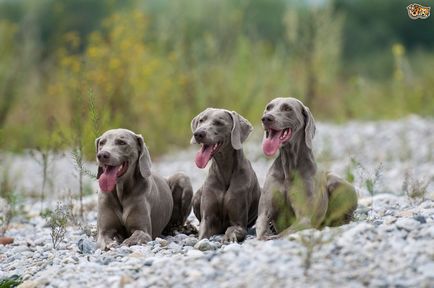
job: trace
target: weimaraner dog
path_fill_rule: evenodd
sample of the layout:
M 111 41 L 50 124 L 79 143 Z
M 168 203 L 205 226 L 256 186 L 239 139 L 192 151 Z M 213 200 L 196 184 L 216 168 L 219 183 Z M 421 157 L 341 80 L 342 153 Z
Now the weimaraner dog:
M 101 192 L 98 197 L 97 236 L 97 247 L 103 250 L 111 247 L 118 243 L 122 243 L 129 246 L 146 243 L 169 229 L 183 225 L 191 211 L 192 187 L 189 178 L 180 172 L 172 176 L 167 180 L 151 172 L 151 158 L 142 136 L 126 129 L 114 129 L 106 131 L 101 137 L 96 139 L 97 161 L 99 166 L 97 176 Z
M 247 233 L 247 228 L 253 226 L 257 217 L 257 211 L 260 194 L 260 187 L 255 173 L 250 163 L 243 154 L 242 145 L 252 130 L 251 124 L 236 112 L 220 109 L 208 108 L 193 119 L 191 125 L 193 136 L 191 140 L 191 144 L 202 144 L 196 155 L 195 162 L 200 169 L 205 168 L 208 162 L 213 158 L 208 174 L 202 187 L 198 189 L 193 198 L 193 212 L 200 221 L 199 234 L 199 239 L 205 238 L 224 233 L 223 241 L 228 242 L 243 241 Z
M 277 233 L 281 236 L 306 228 L 319 228 L 325 226 L 337 226 L 348 222 L 352 219 L 352 215 L 357 206 L 357 195 L 353 186 L 337 176 L 328 172 L 317 174 L 317 167 L 312 150 L 312 142 L 315 132 L 315 126 L 314 119 L 309 109 L 299 100 L 292 98 L 276 98 L 266 105 L 262 120 L 265 131 L 263 142 L 263 151 L 266 156 L 274 156 L 279 149 L 279 154 L 268 171 L 259 204 L 259 213 L 256 225 L 257 239 L 263 239 L 276 238 L 270 234 Z

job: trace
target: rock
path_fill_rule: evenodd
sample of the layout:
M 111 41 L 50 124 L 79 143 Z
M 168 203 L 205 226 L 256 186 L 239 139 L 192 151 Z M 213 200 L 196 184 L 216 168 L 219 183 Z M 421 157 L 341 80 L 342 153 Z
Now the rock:
M 198 239 L 194 237 L 189 237 L 182 240 L 182 245 L 185 246 L 195 246 L 198 241 Z
M 414 219 L 412 218 L 400 218 L 396 221 L 396 225 L 399 229 L 403 229 L 409 231 L 410 231 L 416 228 L 420 223 Z
M 397 219 L 394 217 L 389 215 L 384 217 L 383 218 L 383 223 L 387 225 L 389 225 L 395 223 Z
M 426 223 L 426 219 L 425 217 L 421 215 L 418 215 L 413 218 L 419 222 L 419 223 L 424 224 Z
M 12 244 L 14 242 L 14 238 L 8 237 L 0 237 L 0 245 L 5 245 Z
M 230 243 L 230 244 L 223 246 L 223 251 L 227 252 L 228 251 L 235 252 L 239 252 L 241 249 L 241 245 L 237 243 Z
M 434 279 L 434 262 L 430 262 L 418 267 L 417 270 L 425 276 L 429 278 L 430 278 Z
M 151 257 L 147 258 L 143 264 L 146 266 L 152 266 L 153 263 L 155 259 L 154 257 Z
M 168 245 L 168 241 L 164 239 L 160 238 L 156 238 L 155 241 L 160 244 L 160 247 L 166 247 Z
M 111 263 L 111 261 L 112 263 L 114 259 L 111 257 L 103 256 L 99 258 L 97 258 L 96 262 L 101 264 L 103 265 L 107 265 Z
M 96 243 L 86 238 L 80 238 L 77 244 L 79 251 L 83 254 L 92 254 L 95 252 L 96 248 Z
M 379 226 L 379 225 L 383 224 L 383 220 L 377 219 L 373 221 L 373 225 L 375 226 Z
M 203 256 L 203 252 L 199 251 L 201 250 L 197 250 L 191 249 L 193 250 L 189 250 L 186 254 L 187 257 L 190 257 L 195 258 Z
M 202 251 L 215 250 L 216 248 L 216 246 L 207 239 L 202 239 L 194 245 L 194 248 L 199 250 Z

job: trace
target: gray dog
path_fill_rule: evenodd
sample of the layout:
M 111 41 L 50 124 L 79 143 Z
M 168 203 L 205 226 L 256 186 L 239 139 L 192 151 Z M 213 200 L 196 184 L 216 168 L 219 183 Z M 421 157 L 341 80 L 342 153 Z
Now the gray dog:
M 97 161 L 99 166 L 97 176 L 101 191 L 98 196 L 97 239 L 97 247 L 104 250 L 118 243 L 122 243 L 129 246 L 146 243 L 160 235 L 164 229 L 168 230 L 174 227 L 183 225 L 191 211 L 192 187 L 188 177 L 179 173 L 174 175 L 167 180 L 151 172 L 151 161 L 149 153 L 142 136 L 125 129 L 114 129 L 106 132 L 100 137 L 96 139 Z
M 260 194 L 260 189 L 256 175 L 250 163 L 245 157 L 241 146 L 252 130 L 250 123 L 236 112 L 220 109 L 208 108 L 193 119 L 191 125 L 193 136 L 191 142 L 201 144 L 201 148 L 197 153 L 195 160 L 196 164 L 199 168 L 205 168 L 208 162 L 213 159 L 208 175 L 203 185 L 195 194 L 193 200 L 193 212 L 200 221 L 199 234 L 199 239 L 208 238 L 213 235 L 225 233 L 224 241 L 243 241 L 247 233 L 247 228 L 253 226 L 257 217 L 257 210 Z
M 258 239 L 268 239 L 270 234 L 279 233 L 283 235 L 305 228 L 340 225 L 350 221 L 353 213 L 357 206 L 357 195 L 353 186 L 337 176 L 330 173 L 317 173 L 317 168 L 312 149 L 312 142 L 315 132 L 315 126 L 314 119 L 309 109 L 299 100 L 292 98 L 276 98 L 267 104 L 262 119 L 265 134 L 263 142 L 263 152 L 268 156 L 273 156 L 279 150 L 279 155 L 274 161 L 267 174 L 259 205 L 259 213 L 256 225 Z

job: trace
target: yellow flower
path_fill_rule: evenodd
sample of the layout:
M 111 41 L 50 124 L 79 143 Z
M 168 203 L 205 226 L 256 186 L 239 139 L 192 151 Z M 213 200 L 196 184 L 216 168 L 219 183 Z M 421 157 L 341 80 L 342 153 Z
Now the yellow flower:
M 394 43 L 396 44 L 393 44 L 392 48 L 392 52 L 395 57 L 400 57 L 404 55 L 405 53 L 405 48 L 402 44 L 398 43 Z

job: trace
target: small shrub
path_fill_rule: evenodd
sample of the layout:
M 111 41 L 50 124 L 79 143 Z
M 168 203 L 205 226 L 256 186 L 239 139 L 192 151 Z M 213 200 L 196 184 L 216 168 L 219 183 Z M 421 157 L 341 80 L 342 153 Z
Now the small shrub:
M 307 230 L 309 231 L 304 231 L 299 234 L 298 242 L 303 245 L 305 249 L 305 253 L 303 258 L 303 262 L 304 276 L 307 277 L 310 269 L 313 262 L 312 260 L 313 254 L 321 248 L 325 244 L 332 242 L 336 237 L 336 232 L 332 233 L 330 237 L 325 238 L 322 232 L 314 230 Z
M 355 175 L 354 172 L 357 167 L 358 163 L 353 157 L 351 157 L 349 165 L 346 168 L 345 172 L 345 176 L 346 180 L 350 183 L 354 183 L 355 179 Z
M 426 181 L 419 179 L 414 178 L 409 172 L 406 172 L 402 186 L 402 189 L 405 195 L 410 199 L 423 201 L 425 198 L 427 192 L 427 188 L 430 182 L 430 180 Z
M 375 169 L 373 173 L 369 172 L 360 162 L 353 158 L 352 157 L 350 166 L 347 169 L 346 177 L 348 181 L 352 180 L 356 180 L 352 171 L 356 168 L 359 170 L 360 184 L 365 187 L 368 192 L 370 196 L 374 196 L 377 192 L 377 185 L 382 175 L 384 168 L 383 163 L 380 162 Z
M 19 213 L 18 204 L 18 197 L 15 192 L 15 188 L 13 184 L 13 180 L 12 180 L 8 170 L 4 169 L 1 176 L 0 181 L 0 236 L 4 236 L 9 227 L 11 221 L 13 217 Z
M 53 248 L 57 249 L 59 243 L 63 242 L 66 232 L 66 227 L 70 218 L 70 207 L 59 202 L 58 202 L 55 210 L 53 211 L 49 210 L 45 210 L 41 216 L 46 219 L 47 224 L 51 230 L 50 236 L 52 240 Z
M 0 288 L 9 288 L 16 287 L 22 283 L 22 279 L 21 276 L 17 275 L 13 275 L 11 276 L 6 278 L 0 279 Z

